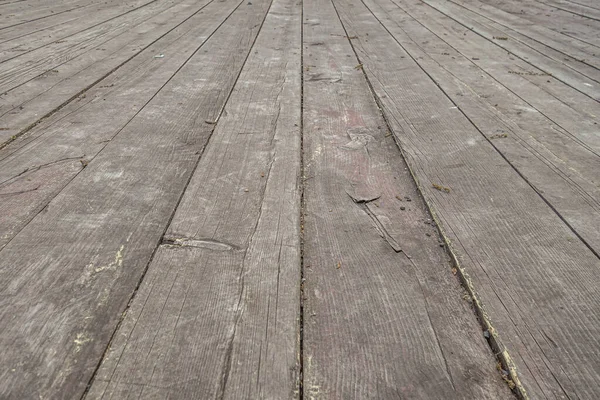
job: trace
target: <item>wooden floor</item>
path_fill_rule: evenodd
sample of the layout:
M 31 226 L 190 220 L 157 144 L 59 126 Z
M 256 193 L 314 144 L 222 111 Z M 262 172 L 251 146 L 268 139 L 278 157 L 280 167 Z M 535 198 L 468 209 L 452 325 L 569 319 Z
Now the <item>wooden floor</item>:
M 599 399 L 600 393 L 600 2 L 587 0 L 0 0 L 0 399 Z

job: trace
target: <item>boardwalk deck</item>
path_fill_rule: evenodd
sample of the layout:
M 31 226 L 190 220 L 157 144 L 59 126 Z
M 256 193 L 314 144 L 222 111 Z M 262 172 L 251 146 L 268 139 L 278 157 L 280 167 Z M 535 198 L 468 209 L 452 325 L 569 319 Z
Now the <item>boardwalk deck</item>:
M 5 399 L 197 399 L 407 399 L 597 399 L 600 392 L 600 5 L 588 0 L 107 0 L 2 0 L 0 8 L 0 398 Z

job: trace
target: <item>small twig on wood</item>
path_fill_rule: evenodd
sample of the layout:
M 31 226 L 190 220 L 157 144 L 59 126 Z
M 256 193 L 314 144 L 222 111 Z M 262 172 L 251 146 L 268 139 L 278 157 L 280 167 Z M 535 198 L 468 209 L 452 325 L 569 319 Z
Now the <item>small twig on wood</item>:
M 443 192 L 450 193 L 451 191 L 451 189 L 435 183 L 432 183 L 432 186 L 436 189 Z

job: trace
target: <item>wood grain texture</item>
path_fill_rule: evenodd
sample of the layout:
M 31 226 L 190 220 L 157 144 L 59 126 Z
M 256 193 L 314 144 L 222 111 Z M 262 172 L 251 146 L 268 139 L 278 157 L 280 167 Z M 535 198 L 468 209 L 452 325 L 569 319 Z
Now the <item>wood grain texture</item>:
M 561 34 L 541 25 L 534 24 L 520 17 L 476 0 L 461 1 L 456 1 L 456 3 L 467 9 L 484 17 L 485 23 L 504 31 L 506 35 L 560 61 L 581 72 L 587 74 L 597 80 L 597 74 L 592 68 L 597 70 L 600 66 L 600 60 L 596 55 L 600 55 L 598 48 Z
M 87 398 L 121 398 L 134 395 L 143 398 L 270 398 L 274 399 L 297 398 L 299 394 L 300 228 L 300 134 L 301 90 L 300 50 L 301 4 L 295 0 L 277 0 L 272 5 L 251 53 L 165 236 L 166 245 L 161 246 L 101 366 Z
M 593 20 L 600 21 L 600 9 L 594 8 L 579 4 L 563 0 L 543 0 L 545 1 L 536 0 L 536 2 L 553 7 L 560 10 L 566 11 L 572 14 L 577 15 L 584 18 Z
M 600 264 L 598 258 L 574 236 L 555 213 L 474 127 L 456 107 L 379 24 L 362 4 L 349 0 L 348 6 L 339 8 L 349 36 L 359 37 L 353 43 L 391 125 L 405 152 L 409 164 L 427 200 L 433 209 L 471 286 L 477 293 L 492 329 L 490 335 L 501 347 L 505 359 L 514 362 L 516 375 L 531 398 L 595 398 L 600 390 L 597 334 L 600 329 L 598 318 L 598 281 L 596 272 Z M 439 191 L 433 184 L 449 188 L 449 192 Z
M 211 52 L 211 58 L 204 57 L 202 52 L 196 52 L 165 86 L 76 178 L 0 252 L 0 324 L 3 328 L 0 338 L 2 353 L 0 377 L 0 397 L 17 399 L 34 397 L 71 398 L 81 395 L 100 360 L 123 312 L 171 218 L 175 208 L 213 128 L 204 122 L 218 115 L 237 77 L 266 12 L 266 3 L 256 2 L 252 5 L 242 4 L 202 49 Z
M 522 2 L 511 0 L 502 0 L 490 2 L 489 0 L 484 0 L 484 2 L 512 14 L 515 14 L 530 21 L 531 22 L 551 29 L 563 35 L 598 48 L 600 47 L 600 30 L 598 25 L 598 21 L 587 19 L 581 16 L 535 1 L 528 1 L 525 8 Z
M 332 3 L 324 0 L 311 0 L 304 3 L 304 150 L 305 178 L 304 265 L 304 396 L 311 399 L 424 398 L 510 398 L 511 394 L 496 369 L 494 358 L 483 337 L 481 329 L 457 280 L 452 274 L 450 259 L 439 243 L 439 238 L 409 173 L 379 111 L 348 40 L 356 40 L 343 30 Z
M 576 91 L 583 95 L 588 97 L 587 101 L 592 101 L 595 107 L 600 99 L 600 83 L 593 79 L 564 64 L 562 60 L 551 57 L 542 52 L 537 51 L 524 44 L 514 40 L 502 40 L 496 39 L 506 37 L 504 32 L 494 27 L 485 25 L 485 19 L 474 13 L 453 3 L 434 0 L 426 0 L 427 4 L 463 25 L 463 31 L 468 29 L 470 35 L 480 35 L 489 41 L 488 46 L 492 48 L 491 44 L 505 50 L 513 57 L 519 59 L 525 68 L 514 72 L 522 73 L 526 76 L 543 77 L 551 76 L 555 80 L 564 84 L 563 89 L 564 93 L 558 93 L 557 98 L 569 97 L 569 92 Z
M 34 125 L 71 101 L 77 96 L 82 94 L 100 81 L 126 64 L 129 69 L 145 61 L 144 56 L 150 57 L 170 49 L 160 48 L 166 42 L 163 38 L 202 10 L 209 2 L 201 1 L 192 5 L 184 3 L 174 6 L 144 20 L 99 46 L 61 64 L 60 68 L 51 70 L 26 81 L 7 91 L 0 98 L 4 101 L 0 107 L 0 125 L 3 129 L 0 133 L 0 147 L 31 129 Z M 156 46 L 153 54 L 144 53 L 150 46 Z
M 136 0 L 128 6 L 119 5 L 102 9 L 85 20 L 73 22 L 74 29 L 63 36 L 59 35 L 55 38 L 47 38 L 39 43 L 34 42 L 12 48 L 10 52 L 3 52 L 0 62 L 7 74 L 2 73 L 0 81 L 3 86 L 12 81 L 6 78 L 13 75 L 22 76 L 24 72 L 29 72 L 35 68 L 50 62 L 64 61 L 74 54 L 85 52 L 86 48 L 102 45 L 102 39 L 114 32 L 118 34 L 120 29 L 126 28 L 128 23 L 134 22 L 135 18 L 157 8 L 164 7 L 159 0 Z M 20 75 L 14 72 L 22 70 Z M 169 4 L 175 0 L 169 0 Z
M 0 20 L 0 31 L 11 27 L 29 22 L 42 20 L 48 18 L 53 18 L 61 14 L 71 12 L 85 6 L 88 1 L 60 1 L 51 3 L 45 2 L 41 5 L 37 3 L 26 1 L 28 2 L 13 2 L 2 6 L 2 17 Z
M 139 0 L 134 8 L 127 8 L 109 18 L 99 11 L 97 19 L 92 18 L 89 25 L 83 23 L 79 25 L 81 29 L 74 34 L 40 46 L 35 46 L 16 53 L 10 52 L 4 52 L 0 54 L 7 56 L 2 59 L 0 77 L 0 92 L 6 93 L 44 75 L 51 75 L 60 73 L 60 68 L 69 61 L 92 52 L 101 51 L 102 45 L 143 21 L 149 18 L 155 11 L 166 8 L 168 4 L 163 5 L 161 2 L 153 1 L 149 3 Z
M 235 8 L 241 4 L 238 0 L 231 0 L 226 2 L 212 3 L 200 12 L 193 12 L 191 17 L 118 71 L 100 82 L 84 94 L 4 149 L 0 150 L 0 194 L 4 200 L 0 205 L 4 217 L 0 222 L 0 249 L 8 242 L 101 151 L 117 136 L 188 60 L 197 50 L 206 55 L 210 51 L 201 47 Z M 168 60 L 155 58 L 155 54 L 167 54 Z M 223 102 L 227 92 L 215 94 Z M 172 107 L 180 106 L 182 102 L 178 101 Z
M 75 32 L 79 31 L 99 20 L 95 18 L 100 17 L 107 14 L 107 10 L 113 9 L 113 16 L 123 12 L 132 7 L 126 2 L 117 3 L 112 0 L 103 3 L 95 4 L 89 1 L 76 9 L 66 13 L 62 13 L 54 17 L 17 25 L 13 27 L 0 30 L 0 51 L 5 51 L 18 53 L 26 48 L 32 48 L 61 39 Z M 94 18 L 84 18 L 92 16 Z M 90 23 L 85 23 L 85 19 Z
M 564 132 L 593 152 L 598 153 L 600 149 L 600 141 L 597 134 L 598 102 L 576 91 L 538 69 L 518 58 L 506 53 L 503 49 L 485 38 L 466 30 L 463 24 L 453 18 L 458 18 L 459 13 L 453 13 L 450 18 L 434 7 L 420 7 L 423 12 L 416 12 L 415 1 L 406 1 L 403 6 L 426 27 L 453 47 L 455 51 L 471 60 L 473 65 L 470 67 L 477 76 L 488 75 L 526 102 L 530 106 L 521 112 L 538 112 L 552 120 L 560 132 Z
M 453 40 L 450 35 L 441 32 L 437 35 L 426 27 L 439 22 L 429 13 L 421 13 L 407 2 L 402 3 L 387 1 L 368 0 L 364 3 L 386 29 L 416 62 L 506 158 L 596 252 L 600 254 L 600 234 L 597 228 L 600 224 L 600 184 L 596 171 L 600 170 L 600 156 L 554 123 L 550 117 L 539 112 L 528 103 L 513 93 L 508 87 L 517 87 L 519 78 L 505 79 L 507 87 L 494 78 L 495 72 L 489 73 L 485 68 L 490 62 L 480 67 L 450 44 Z M 496 65 L 501 61 L 502 53 L 494 54 Z
M 600 8 L 596 2 L 595 0 L 576 0 L 578 1 L 571 0 L 570 3 L 575 4 L 581 5 L 586 7 L 594 9 L 599 10 Z
M 600 177 L 600 5 L 589 0 L 203 0 L 0 0 L 0 399 L 225 399 L 514 398 L 511 387 L 524 399 L 594 399 L 600 397 Z

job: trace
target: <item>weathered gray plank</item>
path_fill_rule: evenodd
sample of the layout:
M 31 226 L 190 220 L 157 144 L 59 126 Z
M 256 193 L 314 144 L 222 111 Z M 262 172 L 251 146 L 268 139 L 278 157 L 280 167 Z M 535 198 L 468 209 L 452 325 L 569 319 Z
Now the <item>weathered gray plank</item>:
M 156 45 L 156 51 L 165 51 L 157 47 L 162 43 L 157 41 L 197 13 L 209 2 L 207 0 L 191 3 L 184 2 L 169 8 L 157 15 L 142 21 L 137 25 L 104 43 L 99 47 L 94 48 L 62 64 L 59 69 L 44 73 L 19 85 L 3 94 L 0 98 L 3 100 L 0 111 L 0 147 L 22 134 L 43 118 L 89 88 L 102 79 L 129 62 L 128 69 L 142 62 L 143 51 L 152 45 Z M 133 57 L 139 57 L 132 62 Z
M 243 262 L 243 251 L 216 250 L 212 251 L 193 247 L 171 248 L 161 246 L 154 257 L 148 272 L 112 343 L 85 399 L 156 399 L 160 398 L 203 399 L 216 398 L 223 393 L 222 384 L 224 369 L 227 364 L 228 340 L 235 321 L 235 311 L 239 297 L 239 270 L 233 267 Z
M 536 0 L 536 2 L 561 10 L 571 13 L 575 15 L 600 22 L 600 10 L 581 5 L 567 1 L 561 0 L 543 0 L 545 1 Z
M 239 3 L 235 0 L 224 2 L 214 2 L 202 10 L 195 13 L 187 20 L 118 71 L 100 82 L 92 89 L 30 131 L 18 141 L 0 151 L 0 194 L 3 198 L 0 207 L 3 217 L 0 221 L 0 249 L 14 236 L 68 184 L 86 164 L 96 156 L 140 111 L 203 44 Z M 157 54 L 167 53 L 164 58 L 153 58 Z
M 276 0 L 272 6 L 246 64 L 165 236 L 169 245 L 161 245 L 98 373 L 87 398 L 124 397 L 141 388 L 141 398 L 225 398 L 274 399 L 297 398 L 299 379 L 300 227 L 300 135 L 301 89 L 300 49 L 301 4 L 295 0 Z
M 600 140 L 596 134 L 597 126 L 598 103 L 575 91 L 549 76 L 544 75 L 543 71 L 533 68 L 523 61 L 512 56 L 482 37 L 469 31 L 463 31 L 463 25 L 449 18 L 434 8 L 418 7 L 414 1 L 404 1 L 401 6 L 429 30 L 453 48 L 455 52 L 471 60 L 470 70 L 479 75 L 488 75 L 526 102 L 534 110 L 529 109 L 521 111 L 538 112 L 551 119 L 561 129 L 589 150 L 597 153 L 600 149 Z
M 571 0 L 570 3 L 581 5 L 586 7 L 591 8 L 598 10 L 600 10 L 600 8 L 597 3 L 596 0 L 580 0 L 574 1 L 576 0 Z
M 157 9 L 161 9 L 161 3 L 156 1 L 146 2 L 138 0 L 137 7 L 107 19 L 102 19 L 98 22 L 84 28 L 72 35 L 45 45 L 25 50 L 20 54 L 14 55 L 10 53 L 1 53 L 4 57 L 0 74 L 0 92 L 5 93 L 26 83 L 33 79 L 58 73 L 58 69 L 70 60 L 94 50 L 101 49 L 103 44 L 141 22 L 145 20 Z M 4 108 L 11 104 L 3 104 Z
M 590 68 L 598 69 L 600 65 L 600 60 L 598 56 L 600 52 L 598 48 L 561 34 L 541 25 L 535 24 L 516 15 L 508 13 L 500 9 L 476 0 L 461 1 L 456 1 L 456 3 L 482 16 L 487 20 L 486 24 L 496 27 L 506 32 L 506 36 L 514 38 L 554 58 L 587 75 L 595 78 L 598 76 Z
M 179 0 L 168 0 L 148 3 L 139 3 L 133 2 L 133 4 L 123 3 L 112 4 L 108 2 L 102 6 L 94 5 L 80 9 L 77 13 L 67 13 L 64 18 L 70 18 L 62 23 L 56 22 L 46 29 L 37 28 L 32 32 L 28 32 L 29 27 L 21 26 L 14 27 L 21 29 L 11 34 L 18 36 L 10 40 L 4 40 L 0 46 L 0 59 L 2 63 L 8 60 L 15 59 L 48 45 L 64 43 L 70 40 L 70 37 L 96 26 L 107 23 L 116 18 L 132 18 L 133 24 L 137 24 L 175 5 Z M 136 15 L 144 15 L 144 19 L 135 19 Z M 30 61 L 23 64 L 24 68 L 33 63 Z M 104 47 L 100 45 L 94 48 Z M 37 24 L 37 21 L 32 24 Z
M 8 5 L 2 9 L 2 18 L 0 24 L 0 30 L 6 29 L 16 25 L 48 18 L 52 18 L 63 13 L 67 13 L 84 6 L 86 1 L 77 0 L 75 1 L 59 1 L 50 3 L 45 1 L 43 5 L 35 5 L 31 2 L 13 3 Z
M 350 0 L 340 12 L 349 34 L 359 36 L 360 46 L 356 48 L 390 123 L 406 154 L 408 163 L 420 184 L 422 192 L 433 209 L 467 280 L 483 306 L 492 341 L 498 345 L 506 361 L 514 365 L 510 375 L 520 379 L 519 391 L 526 390 L 532 398 L 595 398 L 600 392 L 600 360 L 598 336 L 600 329 L 597 288 L 600 282 L 596 272 L 600 264 L 598 258 L 574 236 L 555 213 L 515 171 L 381 26 L 361 3 Z M 438 190 L 433 184 L 448 188 L 449 192 Z
M 437 36 L 402 9 L 410 6 L 386 0 L 366 0 L 366 4 L 370 10 L 411 56 L 493 144 L 511 163 L 577 231 L 600 255 L 600 233 L 597 228 L 600 224 L 600 183 L 597 172 L 600 168 L 600 154 L 591 151 L 553 123 L 550 118 L 540 113 L 497 81 L 484 70 L 479 70 L 471 60 L 460 53 L 443 40 L 448 36 Z M 423 13 L 420 18 L 434 20 L 430 15 Z
M 118 36 L 132 27 L 148 18 L 156 9 L 160 10 L 163 4 L 157 1 L 137 0 L 136 7 L 108 18 L 101 18 L 83 28 L 74 34 L 48 44 L 24 50 L 15 54 L 5 52 L 0 54 L 4 56 L 1 62 L 2 68 L 0 72 L 0 92 L 5 93 L 31 80 L 44 74 L 54 74 L 58 72 L 58 68 L 70 60 L 98 48 L 111 39 Z
M 8 42 L 8 46 L 2 48 L 0 55 L 0 65 L 12 60 L 28 60 L 23 66 L 30 66 L 36 58 L 26 57 L 37 50 L 37 58 L 42 58 L 40 50 L 47 46 L 57 49 L 63 49 L 68 48 L 69 42 L 75 39 L 85 37 L 82 33 L 89 31 L 93 34 L 93 28 L 109 23 L 118 18 L 126 18 L 130 14 L 139 14 L 140 11 L 145 12 L 153 8 L 161 7 L 164 2 L 156 0 L 130 0 L 130 3 L 113 5 L 109 4 L 108 7 L 95 7 L 98 9 L 87 9 L 83 7 L 78 11 L 82 12 L 87 11 L 87 18 L 78 20 L 76 19 L 66 26 L 64 34 L 58 34 L 54 36 L 50 33 L 46 34 L 45 31 L 37 41 L 35 36 L 29 41 L 25 40 L 22 44 Z M 40 21 L 34 21 L 30 23 L 34 26 Z M 56 46 L 56 44 L 68 43 L 63 46 Z M 3 65 L 3 69 L 8 67 L 10 63 Z M 16 25 L 15 29 L 23 27 L 21 25 Z M 118 23 L 112 26 L 119 27 Z M 70 11 L 66 16 L 72 15 Z M 174 0 L 168 0 L 169 3 Z
M 304 19 L 304 162 L 305 166 L 304 273 L 304 334 L 303 338 L 304 392 L 306 398 L 356 399 L 379 398 L 511 398 L 511 393 L 496 369 L 494 356 L 484 340 L 481 329 L 456 278 L 452 275 L 450 258 L 439 244 L 439 239 L 400 153 L 387 129 L 332 4 L 327 0 L 305 0 Z
M 80 174 L 23 230 L 0 253 L 0 326 L 4 327 L 0 340 L 1 357 L 0 382 L 0 397 L 17 399 L 37 397 L 56 398 L 77 398 L 82 394 L 109 341 L 118 321 L 166 228 L 178 201 L 213 127 L 203 122 L 218 115 L 238 74 L 266 12 L 265 2 L 254 1 L 252 5 L 242 4 L 209 40 Z M 205 57 L 203 51 L 210 52 L 211 58 Z
M 108 7 L 113 7 L 117 5 L 111 0 L 104 3 L 94 3 L 90 0 L 86 2 L 82 2 L 80 7 L 67 13 L 61 13 L 53 17 L 21 24 L 0 30 L 0 51 L 10 51 L 10 49 L 19 45 L 28 45 L 27 39 L 30 39 L 29 46 L 35 41 L 44 40 L 50 42 L 58 39 L 49 36 L 67 31 L 76 27 L 77 25 L 76 21 L 84 17 L 103 10 Z
M 530 74 L 540 74 L 531 76 L 550 75 L 556 80 L 564 83 L 565 94 L 558 92 L 557 97 L 562 98 L 568 98 L 573 89 L 590 98 L 582 101 L 592 100 L 595 108 L 600 98 L 600 82 L 569 67 L 562 62 L 535 50 L 515 40 L 498 40 L 497 37 L 504 37 L 504 32 L 493 27 L 485 25 L 485 19 L 474 13 L 451 2 L 434 0 L 426 0 L 425 3 L 464 26 L 462 29 L 469 33 L 469 36 L 479 35 L 488 41 L 488 47 L 498 47 L 506 51 L 514 58 L 518 58 L 525 67 L 521 73 Z M 478 53 L 475 58 L 483 58 Z M 477 37 L 470 40 L 476 41 Z
M 519 1 L 507 0 L 500 0 L 496 1 L 482 0 L 484 2 L 510 13 L 515 14 L 532 22 L 551 29 L 564 35 L 599 48 L 600 44 L 600 30 L 597 21 L 586 19 L 580 16 L 533 1 L 528 1 L 526 5 Z
M 567 86 L 550 76 L 544 75 L 544 72 L 507 53 L 497 46 L 491 46 L 488 40 L 468 31 L 463 31 L 464 26 L 451 18 L 449 19 L 437 10 L 429 7 L 423 7 L 423 12 L 415 12 L 417 8 L 414 1 L 407 1 L 403 3 L 420 22 L 450 45 L 457 51 L 471 60 L 473 64 L 471 68 L 479 74 L 489 75 L 529 104 L 533 110 L 522 110 L 527 111 L 539 112 L 551 119 L 559 127 L 590 150 L 596 153 L 600 152 L 600 139 L 597 134 L 598 103 Z M 458 13 L 453 13 L 451 17 L 462 18 Z
M 38 3 L 42 0 L 2 0 L 0 3 L 1 10 L 10 10 L 15 8 L 13 7 L 18 7 L 27 4 L 30 6 L 34 3 Z M 16 4 L 16 3 L 20 3 L 21 4 Z

